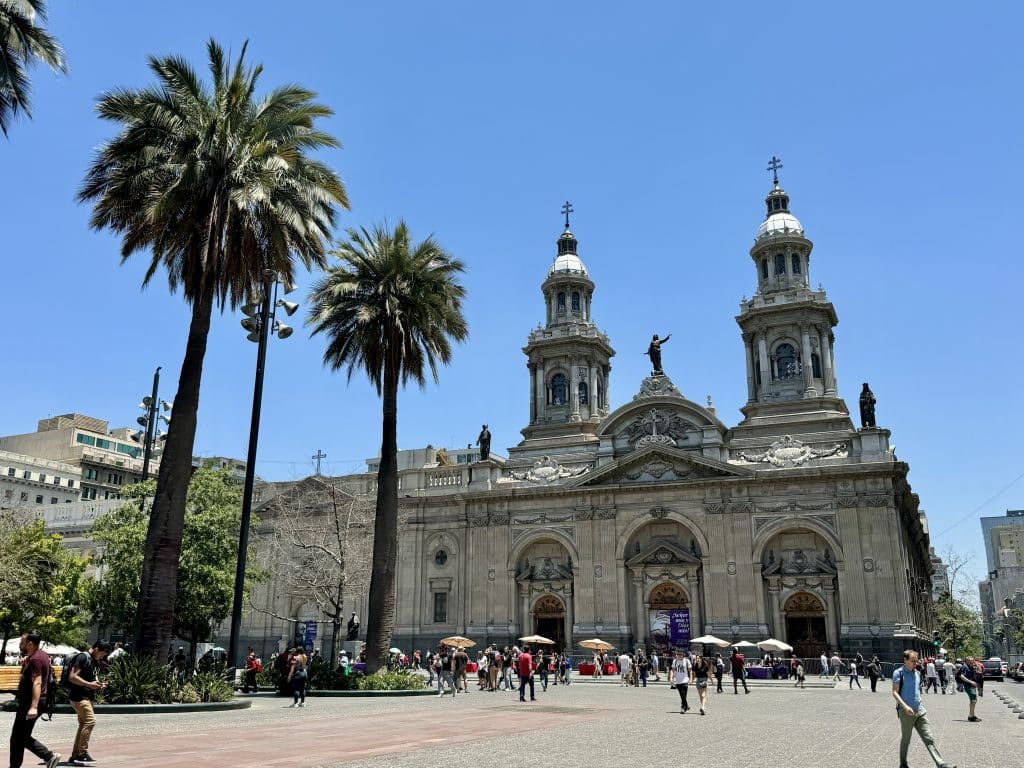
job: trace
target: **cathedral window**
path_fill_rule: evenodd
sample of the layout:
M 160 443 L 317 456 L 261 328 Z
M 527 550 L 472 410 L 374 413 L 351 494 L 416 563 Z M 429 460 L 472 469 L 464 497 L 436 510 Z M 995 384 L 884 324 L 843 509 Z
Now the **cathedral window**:
M 435 564 L 439 567 L 443 567 L 447 563 L 448 559 L 448 554 L 446 550 L 442 549 L 438 549 L 434 556 L 434 560 Z M 462 459 L 461 455 L 459 458 Z
M 811 357 L 812 367 L 812 373 L 814 378 L 821 379 L 822 377 L 822 371 L 820 357 L 817 353 L 812 353 Z
M 800 362 L 796 350 L 791 344 L 783 343 L 778 346 L 775 351 L 775 378 L 782 380 L 786 380 L 796 378 L 800 373 Z
M 761 261 L 761 276 L 762 280 L 767 280 L 769 276 L 769 272 L 768 261 L 767 257 L 763 257 Z
M 551 405 L 565 405 L 568 398 L 568 390 L 567 379 L 564 374 L 558 373 L 553 376 L 551 380 Z
M 589 404 L 588 391 L 588 386 L 585 382 L 581 382 L 578 386 L 579 402 L 581 405 L 585 405 Z
M 433 603 L 434 623 L 447 623 L 447 602 L 448 594 L 445 592 L 435 592 L 433 595 Z
M 579 292 L 574 291 L 571 296 L 571 308 L 573 312 L 580 312 L 580 296 Z
M 776 276 L 785 274 L 786 268 L 785 254 L 776 254 L 774 258 L 774 273 Z
M 563 292 L 559 292 L 557 295 L 557 311 L 563 313 L 566 311 L 566 294 Z
M 791 262 L 792 266 L 791 270 L 793 274 L 801 274 L 801 262 L 799 254 L 793 254 L 791 257 Z

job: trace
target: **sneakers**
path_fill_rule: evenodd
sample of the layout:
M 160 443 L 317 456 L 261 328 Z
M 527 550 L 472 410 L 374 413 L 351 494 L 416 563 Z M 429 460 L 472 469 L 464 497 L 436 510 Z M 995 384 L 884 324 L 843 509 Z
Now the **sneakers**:
M 80 766 L 93 766 L 97 765 L 97 761 L 87 753 L 77 756 L 72 756 L 69 762 L 73 765 Z
M 705 710 L 702 706 L 700 709 L 700 715 L 704 716 L 706 713 L 705 714 Z
M 56 753 L 52 753 L 50 757 L 46 763 L 47 768 L 56 768 L 61 761 L 61 756 Z
M 976 716 L 969 716 L 968 719 L 969 722 L 981 722 L 981 718 L 980 718 Z

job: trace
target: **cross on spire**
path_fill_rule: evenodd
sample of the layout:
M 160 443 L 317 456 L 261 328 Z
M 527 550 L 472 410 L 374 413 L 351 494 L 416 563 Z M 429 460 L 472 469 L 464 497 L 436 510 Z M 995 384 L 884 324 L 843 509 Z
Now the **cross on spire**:
M 773 182 L 776 186 L 779 183 L 777 170 L 783 167 L 781 160 L 776 156 L 773 155 L 766 170 L 773 172 Z
M 575 212 L 570 202 L 566 201 L 562 206 L 561 211 L 565 217 L 565 226 L 566 230 L 570 230 L 569 214 Z
M 316 463 L 316 475 L 319 476 L 321 475 L 321 460 L 327 457 L 326 453 L 322 452 L 322 450 L 318 448 L 317 453 L 311 457 Z

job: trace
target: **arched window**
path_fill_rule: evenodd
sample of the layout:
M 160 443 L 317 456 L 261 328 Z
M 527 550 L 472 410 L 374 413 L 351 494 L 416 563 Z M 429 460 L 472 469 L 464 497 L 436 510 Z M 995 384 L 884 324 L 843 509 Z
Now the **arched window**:
M 761 261 L 761 276 L 763 280 L 767 280 L 769 275 L 768 259 L 765 256 Z
M 775 351 L 775 378 L 782 380 L 786 380 L 796 378 L 800 373 L 800 362 L 796 350 L 791 344 L 783 343 L 778 346 Z
M 785 256 L 784 254 L 776 254 L 774 258 L 774 273 L 776 276 L 785 274 L 786 269 Z
M 579 292 L 574 291 L 571 296 L 571 308 L 573 312 L 580 312 L 580 296 Z
M 556 405 L 562 405 L 566 404 L 568 397 L 568 393 L 567 380 L 564 374 L 558 373 L 553 376 L 551 380 L 551 404 Z
M 812 365 L 812 373 L 814 378 L 822 379 L 822 371 L 820 357 L 817 353 L 812 353 L 811 357 Z
M 584 382 L 580 382 L 578 386 L 578 390 L 579 402 L 581 405 L 585 405 L 589 404 L 589 398 L 588 385 Z
M 801 274 L 801 262 L 799 254 L 793 254 L 791 257 L 791 270 L 793 274 Z
M 557 312 L 565 312 L 566 308 L 566 296 L 564 292 L 559 292 L 557 295 Z

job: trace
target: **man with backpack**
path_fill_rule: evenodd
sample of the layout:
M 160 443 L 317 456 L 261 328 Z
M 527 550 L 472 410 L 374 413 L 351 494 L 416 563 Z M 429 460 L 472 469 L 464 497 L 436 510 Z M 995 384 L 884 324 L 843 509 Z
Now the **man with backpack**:
M 908 768 L 907 757 L 912 732 L 916 729 L 930 755 L 938 768 L 956 768 L 955 765 L 944 762 L 931 734 L 930 727 L 922 700 L 917 652 L 912 650 L 904 650 L 904 664 L 895 670 L 892 677 L 893 685 L 892 694 L 897 703 L 897 712 L 901 728 L 901 736 L 899 752 L 900 768 Z
M 52 751 L 32 736 L 32 731 L 41 714 L 45 711 L 48 695 L 52 696 L 56 692 L 48 688 L 52 673 L 49 656 L 40 649 L 41 639 L 39 633 L 31 632 L 22 635 L 19 648 L 23 657 L 17 695 L 17 712 L 13 724 L 10 742 L 10 768 L 21 768 L 26 748 L 44 762 L 48 768 L 54 768 L 60 763 L 60 755 Z
M 95 691 L 103 689 L 106 684 L 97 680 L 96 667 L 103 663 L 111 649 L 110 644 L 102 640 L 97 640 L 89 651 L 70 654 L 64 661 L 61 685 L 67 690 L 70 703 L 77 716 L 78 726 L 70 760 L 71 764 L 81 766 L 91 766 L 97 764 L 88 751 L 90 737 L 96 723 L 93 705 Z

